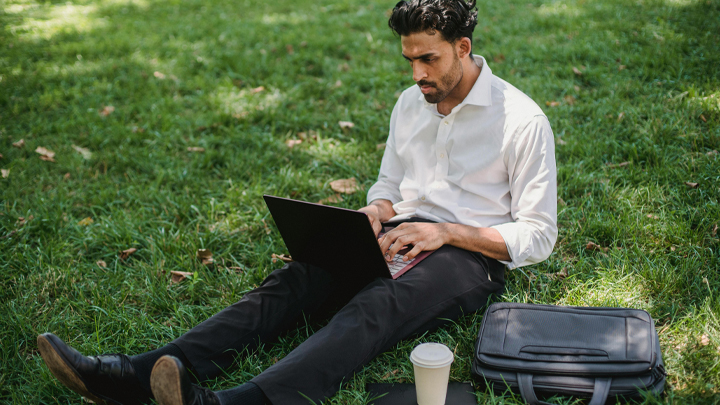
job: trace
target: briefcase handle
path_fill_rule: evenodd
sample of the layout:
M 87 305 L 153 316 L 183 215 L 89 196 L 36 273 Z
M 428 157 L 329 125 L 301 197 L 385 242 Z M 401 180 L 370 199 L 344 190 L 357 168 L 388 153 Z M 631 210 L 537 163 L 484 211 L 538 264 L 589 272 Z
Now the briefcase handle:
M 530 405 L 554 405 L 547 402 L 541 401 L 537 398 L 532 381 L 533 375 L 524 373 L 517 373 L 517 378 L 520 392 L 523 399 Z M 588 405 L 604 405 L 608 397 L 612 379 L 610 378 L 596 378 L 594 388 L 593 395 Z

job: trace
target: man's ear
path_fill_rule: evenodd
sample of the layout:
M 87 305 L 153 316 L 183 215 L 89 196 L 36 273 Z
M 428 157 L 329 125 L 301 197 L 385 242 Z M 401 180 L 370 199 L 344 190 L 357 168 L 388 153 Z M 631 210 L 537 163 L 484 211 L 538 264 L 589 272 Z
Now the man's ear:
M 467 56 L 472 54 L 472 47 L 471 40 L 467 37 L 463 37 L 457 40 L 456 47 L 456 51 L 458 54 L 458 58 L 462 59 Z

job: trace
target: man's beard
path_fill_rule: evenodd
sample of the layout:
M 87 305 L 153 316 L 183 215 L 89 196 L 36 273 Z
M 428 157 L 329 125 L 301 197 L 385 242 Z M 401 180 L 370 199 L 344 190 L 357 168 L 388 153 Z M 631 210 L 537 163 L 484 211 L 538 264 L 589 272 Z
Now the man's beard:
M 463 76 L 463 72 L 462 65 L 458 57 L 455 53 L 452 68 L 444 75 L 440 79 L 440 87 L 434 82 L 430 82 L 423 80 L 417 82 L 418 86 L 423 86 L 428 85 L 433 87 L 437 90 L 435 94 L 424 94 L 425 100 L 429 103 L 436 104 L 445 99 L 448 95 L 460 82 Z

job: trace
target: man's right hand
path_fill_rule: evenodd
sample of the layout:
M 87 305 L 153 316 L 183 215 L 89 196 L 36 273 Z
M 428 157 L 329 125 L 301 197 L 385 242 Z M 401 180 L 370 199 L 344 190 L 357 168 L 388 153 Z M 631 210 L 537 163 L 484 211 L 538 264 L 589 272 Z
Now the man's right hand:
M 363 212 L 367 215 L 370 222 L 377 237 L 382 229 L 382 223 L 395 216 L 395 212 L 392 207 L 392 203 L 388 200 L 376 200 L 371 202 L 368 206 L 359 209 L 358 211 Z

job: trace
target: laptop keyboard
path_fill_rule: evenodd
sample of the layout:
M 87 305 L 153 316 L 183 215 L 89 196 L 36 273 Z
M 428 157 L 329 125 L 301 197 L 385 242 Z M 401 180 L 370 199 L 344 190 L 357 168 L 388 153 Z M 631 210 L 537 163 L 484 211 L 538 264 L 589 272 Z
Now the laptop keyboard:
M 392 260 L 393 261 L 387 262 L 391 275 L 394 276 L 397 272 L 401 270 L 406 266 L 411 263 L 416 259 L 414 258 L 408 261 L 402 261 L 403 255 L 397 253 Z

